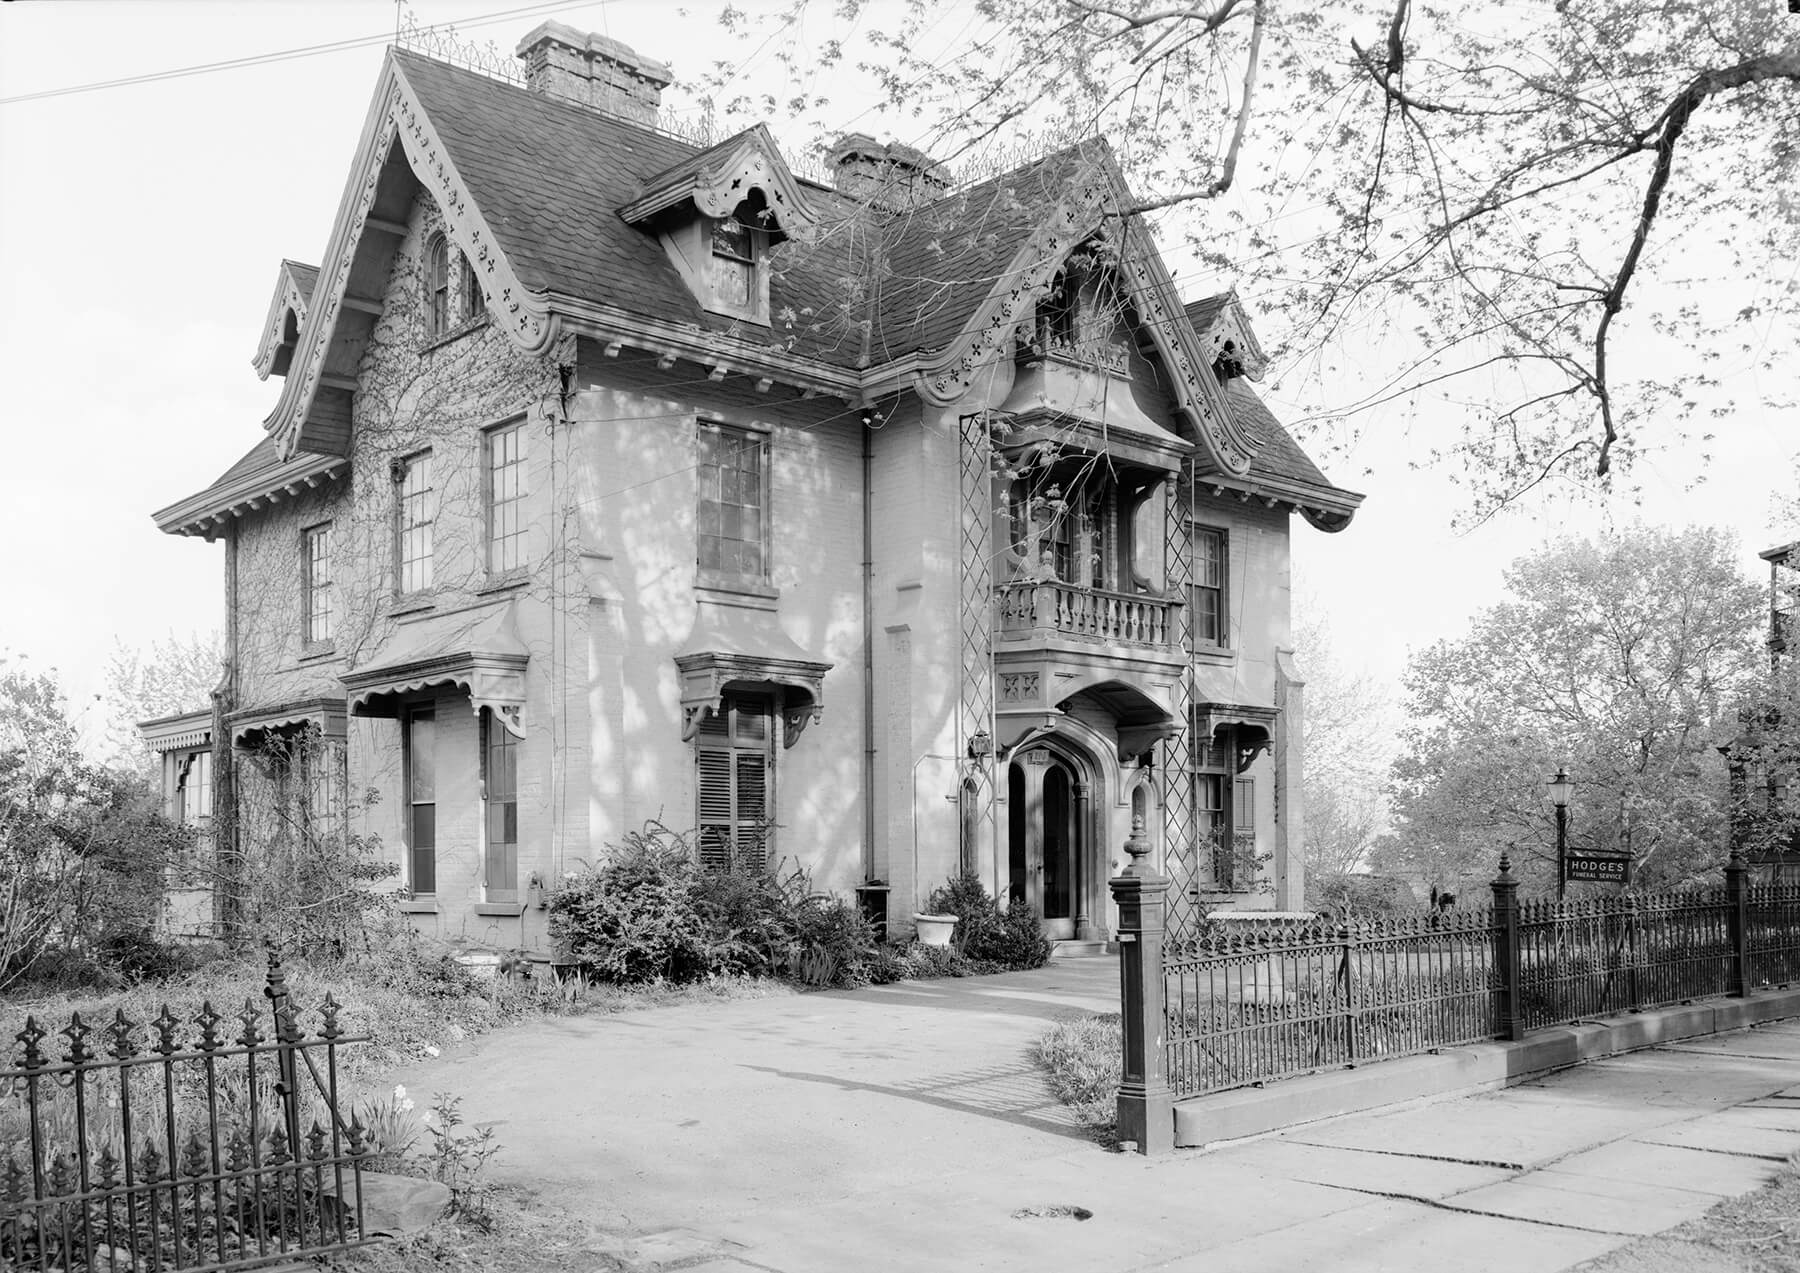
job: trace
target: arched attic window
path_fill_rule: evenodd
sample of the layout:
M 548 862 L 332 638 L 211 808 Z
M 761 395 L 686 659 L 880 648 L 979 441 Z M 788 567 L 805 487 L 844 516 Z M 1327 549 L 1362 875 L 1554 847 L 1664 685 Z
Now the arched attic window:
M 481 283 L 475 265 L 467 256 L 459 253 L 460 271 L 459 287 L 460 291 L 459 316 L 461 321 L 472 321 L 484 313 L 484 301 Z
M 424 300 L 425 332 L 428 339 L 434 339 L 446 334 L 449 324 L 449 246 L 443 234 L 439 233 L 432 236 L 426 247 L 424 281 Z

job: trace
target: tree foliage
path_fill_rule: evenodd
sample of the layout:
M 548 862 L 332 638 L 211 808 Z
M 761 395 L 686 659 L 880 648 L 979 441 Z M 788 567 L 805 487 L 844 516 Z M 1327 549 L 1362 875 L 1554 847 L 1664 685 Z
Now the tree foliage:
M 190 833 L 161 816 L 156 795 L 137 777 L 91 764 L 85 759 L 63 695 L 54 677 L 0 658 L 0 988 L 50 964 L 77 975 L 106 970 L 128 973 L 150 971 L 160 949 L 155 933 L 162 906 L 165 869 L 191 847 Z
M 1504 575 L 1508 599 L 1475 615 L 1467 637 L 1440 642 L 1416 654 L 1405 677 L 1411 723 L 1393 772 L 1394 833 L 1373 855 L 1381 869 L 1403 871 L 1459 892 L 1490 877 L 1505 846 L 1529 889 L 1554 887 L 1554 821 L 1546 790 L 1547 776 L 1564 765 L 1576 784 L 1568 812 L 1571 846 L 1632 852 L 1639 884 L 1653 887 L 1703 878 L 1722 864 L 1728 849 L 1729 798 L 1725 763 L 1717 748 L 1735 732 L 1739 699 L 1754 686 L 1761 661 L 1762 592 L 1740 573 L 1732 537 L 1710 529 L 1665 530 L 1637 528 L 1601 540 L 1563 539 L 1517 560 Z
M 224 658 L 223 639 L 217 631 L 205 635 L 195 634 L 183 639 L 172 634 L 143 648 L 133 648 L 117 640 L 104 669 L 104 701 L 106 716 L 103 741 L 108 763 L 152 779 L 155 774 L 155 754 L 146 747 L 137 729 L 138 723 L 210 707 L 210 695 L 221 679 Z
M 1324 385 L 1343 414 L 1472 374 L 1473 417 L 1432 453 L 1460 463 L 1480 514 L 1554 474 L 1589 481 L 1640 449 L 1729 409 L 1721 359 L 1772 367 L 1800 311 L 1800 290 L 1783 266 L 1800 246 L 1800 21 L 1778 0 L 1569 0 L 1473 7 L 1399 0 L 1285 6 L 1274 0 L 978 0 L 914 0 L 899 10 L 841 0 L 830 37 L 820 37 L 820 7 L 798 0 L 761 18 L 726 12 L 756 53 L 709 78 L 707 107 L 725 116 L 800 115 L 824 143 L 844 128 L 842 105 L 818 90 L 818 72 L 848 61 L 882 92 L 888 115 L 917 129 L 908 139 L 972 177 L 1091 134 L 1111 139 L 1144 211 L 1169 208 L 1218 289 L 1235 282 L 1266 315 L 1284 320 L 1289 368 L 1322 351 L 1405 349 L 1403 363 L 1358 376 L 1354 403 Z M 772 48 L 791 93 L 759 62 Z M 769 84 L 767 93 L 731 95 L 745 83 Z M 1654 304 L 1634 307 L 1647 282 Z M 1328 376 L 1330 355 L 1309 365 Z
M 1305 683 L 1303 728 L 1303 799 L 1308 885 L 1362 868 L 1369 849 L 1387 825 L 1386 770 L 1391 757 L 1392 707 L 1386 688 L 1371 675 L 1346 668 L 1333 650 L 1329 625 L 1312 600 L 1299 600 L 1293 634 L 1296 665 Z

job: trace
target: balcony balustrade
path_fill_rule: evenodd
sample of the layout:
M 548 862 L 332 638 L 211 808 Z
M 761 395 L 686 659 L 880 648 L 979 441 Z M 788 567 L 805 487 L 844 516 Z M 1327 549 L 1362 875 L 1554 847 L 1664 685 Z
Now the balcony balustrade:
M 1019 640 L 1050 633 L 1104 643 L 1168 648 L 1179 643 L 1176 608 L 1180 603 L 1177 599 L 1110 592 L 1051 580 L 1005 583 L 996 589 L 997 630 L 1002 640 Z

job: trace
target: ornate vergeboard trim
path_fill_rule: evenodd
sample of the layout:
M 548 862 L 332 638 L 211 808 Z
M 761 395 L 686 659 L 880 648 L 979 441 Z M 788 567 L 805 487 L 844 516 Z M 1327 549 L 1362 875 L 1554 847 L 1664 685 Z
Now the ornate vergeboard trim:
M 325 359 L 342 312 L 349 279 L 393 144 L 397 139 L 414 176 L 440 205 L 448 234 L 474 266 L 495 321 L 524 353 L 543 353 L 559 330 L 546 298 L 524 287 L 486 224 L 406 77 L 390 53 L 338 215 L 282 397 L 264 426 L 279 440 L 284 457 L 297 450 L 325 368 Z
M 379 188 L 382 170 L 398 127 L 385 101 L 396 74 L 390 55 L 381 85 L 365 124 L 363 136 L 337 216 L 281 396 L 264 427 L 278 440 L 283 458 L 291 458 L 297 450 L 320 383 L 365 224 Z
M 266 380 L 271 372 L 286 375 L 287 365 L 279 356 L 284 346 L 288 346 L 286 335 L 288 315 L 292 315 L 295 323 L 297 344 L 299 331 L 303 328 L 311 294 L 303 292 L 293 271 L 294 263 L 283 260 L 266 318 L 261 342 L 253 359 L 253 366 L 259 379 Z M 291 359 L 292 350 L 290 346 L 288 350 Z
M 646 181 L 644 193 L 618 210 L 627 223 L 637 224 L 690 200 L 704 216 L 727 218 L 753 189 L 761 189 L 775 226 L 784 232 L 817 225 L 819 218 L 765 125 L 759 124 L 737 137 Z
M 1238 477 L 1247 472 L 1264 439 L 1240 425 L 1226 405 L 1208 360 L 1177 296 L 1176 290 L 1141 220 L 1133 216 L 1124 222 L 1120 269 L 1130 301 L 1170 371 L 1179 411 L 1188 419 L 1217 467 Z
M 545 296 L 527 289 L 520 281 L 466 187 L 401 69 L 396 68 L 395 82 L 389 101 L 398 124 L 401 146 L 416 177 L 439 204 L 447 233 L 469 260 L 496 321 L 521 351 L 535 355 L 549 348 L 559 329 Z
M 919 371 L 920 396 L 937 406 L 953 403 L 966 393 L 983 367 L 1004 354 L 1031 307 L 1043 297 L 1071 252 L 1098 234 L 1118 243 L 1118 273 L 1128 300 L 1170 371 L 1178 407 L 1218 469 L 1238 476 L 1246 472 L 1262 440 L 1232 419 L 1165 267 L 1140 220 L 1125 213 L 1124 182 L 1109 158 L 1103 156 L 1084 165 L 1068 183 L 1061 198 L 1008 265 L 999 282 L 965 326 L 961 335 Z
M 1202 352 L 1210 364 L 1226 352 L 1226 345 L 1231 345 L 1230 354 L 1242 367 L 1244 376 L 1253 381 L 1261 382 L 1269 359 L 1256 336 L 1234 288 L 1226 296 L 1224 303 L 1203 330 L 1197 330 Z

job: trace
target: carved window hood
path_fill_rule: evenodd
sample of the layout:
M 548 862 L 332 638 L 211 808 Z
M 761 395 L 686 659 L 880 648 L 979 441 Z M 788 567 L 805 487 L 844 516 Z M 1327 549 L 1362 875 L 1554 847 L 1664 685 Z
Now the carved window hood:
M 346 704 L 341 696 L 313 698 L 267 707 L 249 709 L 233 713 L 226 720 L 233 746 L 241 749 L 255 750 L 271 739 L 291 736 L 310 727 L 316 727 L 324 738 L 342 740 L 346 735 Z
M 513 602 L 497 610 L 434 617 L 402 626 L 366 665 L 342 676 L 351 714 L 375 717 L 397 716 L 403 697 L 423 690 L 453 686 L 467 691 L 476 715 L 486 706 L 513 736 L 524 738 L 525 671 L 530 655 L 515 631 Z
M 792 747 L 808 725 L 823 716 L 823 679 L 833 664 L 812 659 L 782 630 L 773 612 L 729 606 L 702 605 L 696 630 L 675 660 L 680 675 L 684 739 L 692 739 L 704 717 L 718 711 L 725 694 L 733 688 L 781 691 L 784 747 Z

